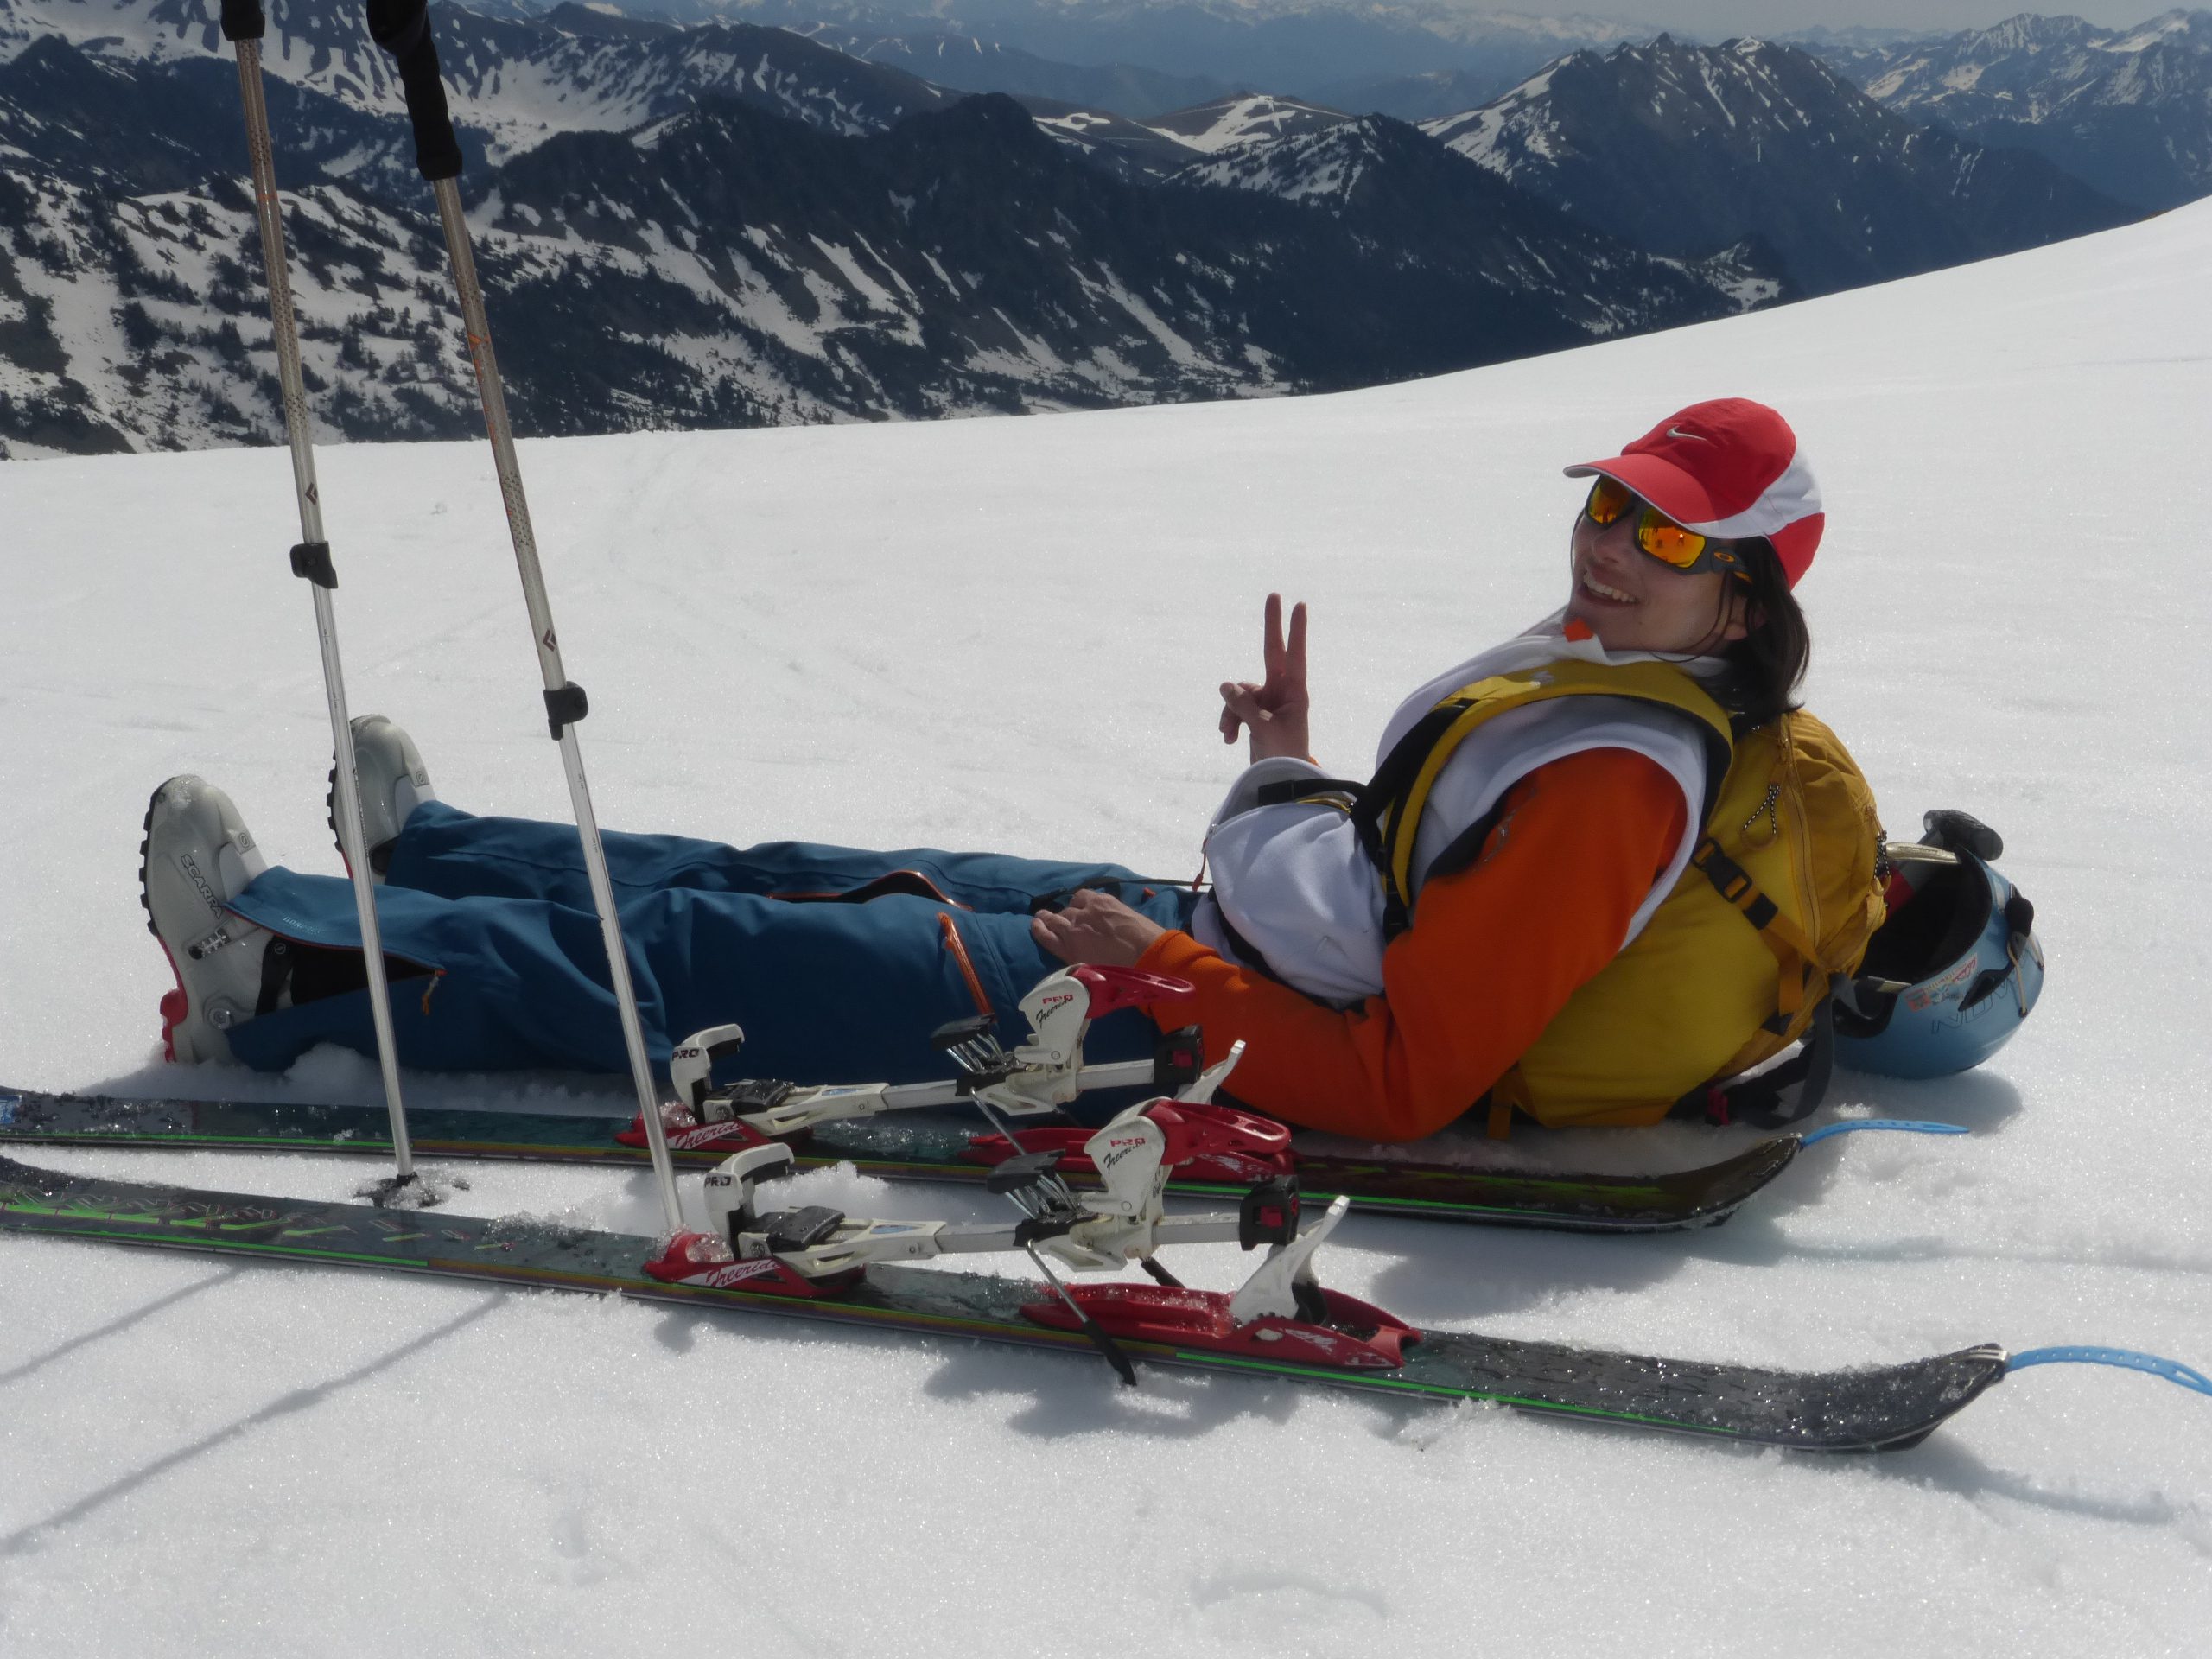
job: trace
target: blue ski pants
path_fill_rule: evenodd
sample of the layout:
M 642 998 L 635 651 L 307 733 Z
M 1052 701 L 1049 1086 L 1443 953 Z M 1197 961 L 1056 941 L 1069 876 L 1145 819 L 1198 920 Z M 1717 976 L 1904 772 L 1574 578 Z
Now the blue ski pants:
M 603 838 L 648 1050 L 658 1068 L 693 1031 L 735 1020 L 747 1033 L 738 1072 L 802 1082 L 917 1080 L 946 1074 L 948 1063 L 927 1042 L 936 1027 L 979 1011 L 945 929 L 956 930 L 1009 1046 L 1027 1035 L 1015 1005 L 1036 981 L 1062 965 L 1030 938 L 1030 914 L 1086 887 L 1104 887 L 1168 928 L 1185 926 L 1196 900 L 1190 888 L 1147 881 L 1121 867 L 921 849 L 878 853 L 786 841 L 740 849 L 684 837 L 607 833 Z M 417 806 L 397 837 L 377 905 L 385 955 L 428 971 L 392 982 L 390 997 L 401 1063 L 436 1069 L 627 1071 L 626 1055 L 578 834 L 574 826 L 470 815 L 439 801 Z M 243 918 L 302 944 L 358 954 L 363 946 L 350 882 L 278 868 L 268 869 L 232 902 Z M 316 1044 L 336 1043 L 373 1056 L 377 1048 L 367 992 L 359 988 L 266 1013 L 232 1028 L 233 1053 L 257 1069 L 281 1070 Z M 1151 1027 L 1132 1010 L 1094 1026 L 1087 1052 L 1096 1061 L 1149 1054 Z

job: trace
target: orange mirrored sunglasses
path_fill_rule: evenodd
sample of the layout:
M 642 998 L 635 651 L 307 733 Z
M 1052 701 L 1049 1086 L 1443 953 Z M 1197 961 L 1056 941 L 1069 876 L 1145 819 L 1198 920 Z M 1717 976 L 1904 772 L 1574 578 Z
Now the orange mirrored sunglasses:
M 1612 478 L 1601 475 L 1596 479 L 1584 510 L 1592 523 L 1608 527 L 1626 514 L 1634 513 L 1635 541 L 1642 551 L 1677 570 L 1689 572 L 1717 568 L 1742 575 L 1735 553 L 1710 541 L 1705 535 L 1681 526 Z

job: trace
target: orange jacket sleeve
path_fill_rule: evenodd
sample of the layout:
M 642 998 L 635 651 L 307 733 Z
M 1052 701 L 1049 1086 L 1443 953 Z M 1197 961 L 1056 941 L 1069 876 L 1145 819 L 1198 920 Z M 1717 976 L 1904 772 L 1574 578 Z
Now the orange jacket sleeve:
M 1586 750 L 1538 768 L 1507 793 L 1504 810 L 1473 865 L 1422 885 L 1410 925 L 1385 950 L 1383 994 L 1348 1010 L 1332 1009 L 1260 973 L 1235 965 L 1180 931 L 1157 939 L 1136 966 L 1193 982 L 1197 1000 L 1160 1003 L 1150 1011 L 1164 1027 L 1198 1022 L 1208 1056 L 1219 1058 L 1238 1038 L 1249 1044 L 1230 1086 L 1240 1099 L 1303 1126 L 1383 1142 L 1421 1139 L 1467 1111 L 1533 1043 L 1573 995 L 1618 953 L 1631 918 L 1677 846 L 1688 817 L 1680 787 L 1656 762 L 1626 749 Z

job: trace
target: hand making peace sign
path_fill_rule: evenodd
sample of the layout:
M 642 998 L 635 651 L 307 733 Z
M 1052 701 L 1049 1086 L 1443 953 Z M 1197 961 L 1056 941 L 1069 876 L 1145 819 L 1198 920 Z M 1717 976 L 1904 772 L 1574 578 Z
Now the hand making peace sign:
M 1279 754 L 1310 759 L 1306 645 L 1306 607 L 1301 601 L 1293 607 L 1287 641 L 1284 632 L 1281 594 L 1270 593 L 1265 602 L 1263 646 L 1264 683 L 1224 682 L 1219 690 L 1224 705 L 1218 726 L 1225 743 L 1234 741 L 1241 727 L 1250 728 L 1250 759 L 1255 761 Z

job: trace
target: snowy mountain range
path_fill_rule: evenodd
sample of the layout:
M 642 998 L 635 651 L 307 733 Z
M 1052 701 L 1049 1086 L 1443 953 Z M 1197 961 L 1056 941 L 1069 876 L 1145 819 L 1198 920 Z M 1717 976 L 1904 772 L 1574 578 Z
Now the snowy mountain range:
M 1573 53 L 1488 105 L 1421 124 L 1424 132 L 1466 160 L 1579 219 L 1669 257 L 1736 260 L 1752 292 L 1823 292 L 2002 252 L 2124 222 L 2137 214 L 2037 156 L 1977 144 L 1891 113 L 1821 61 L 1795 48 L 1751 40 L 1705 48 L 1661 36 L 1651 42 Z M 1139 124 L 1092 112 L 1061 113 L 1049 122 L 1057 137 L 1120 157 L 1135 174 L 1208 187 L 1229 185 L 1308 201 L 1335 198 L 1375 160 L 1368 148 L 1376 124 L 1310 101 L 1244 93 Z
M 951 87 L 1049 99 L 1058 105 L 1143 120 L 1229 91 L 1277 92 L 1355 113 L 1376 111 L 1421 123 L 1490 104 L 1566 53 L 1649 41 L 1661 31 L 1651 22 L 1597 16 L 1541 18 L 1433 3 L 1409 6 L 1375 0 L 929 0 L 886 5 L 864 0 L 627 0 L 683 19 L 779 22 Z M 1803 29 L 1761 36 L 1818 55 L 1915 122 L 1938 122 L 1980 142 L 2036 150 L 2120 200 L 2153 209 L 2212 191 L 2211 12 L 2174 10 L 2128 28 L 2100 28 L 2071 17 L 2024 14 L 1991 29 L 1954 33 L 1864 25 Z
M 1069 65 L 1140 65 L 1220 81 L 1223 89 L 1293 92 L 1334 103 L 1347 83 L 1449 68 L 1468 71 L 1489 93 L 1503 89 L 1567 50 L 1650 37 L 1653 24 L 1592 14 L 1546 17 L 1449 3 L 1447 0 L 626 0 L 626 7 L 685 22 L 740 21 L 804 27 L 820 22 L 893 35 L 948 33 Z M 1047 86 L 1028 85 L 987 88 L 1069 98 Z
M 1290 95 L 1352 113 L 1377 111 L 1418 123 L 1462 113 L 1497 99 L 1565 53 L 1649 41 L 1660 31 L 1649 25 L 1594 16 L 1541 19 L 1454 10 L 1355 3 L 1129 3 L 1128 0 L 982 0 L 980 4 L 903 15 L 879 42 L 849 27 L 836 43 L 950 86 L 1049 98 L 1058 104 L 1144 120 L 1230 90 Z M 2099 28 L 2074 17 L 2024 14 L 1990 29 L 1949 33 L 1863 26 L 1802 29 L 1764 36 L 1831 62 L 1876 99 L 1918 124 L 1941 124 L 1977 142 L 2036 151 L 2117 200 L 2153 210 L 2212 191 L 2212 12 L 2174 10 L 2128 28 Z M 772 18 L 837 10 L 837 0 L 764 0 L 748 6 L 681 1 L 690 16 Z M 1051 61 L 1052 54 L 1111 65 L 1102 70 Z M 1184 73 L 1170 76 L 1136 64 L 1173 64 Z M 830 40 L 830 26 L 809 22 L 807 30 Z
M 1120 181 L 1052 139 L 1011 99 L 976 96 L 851 137 L 917 83 L 776 30 L 716 30 L 747 47 L 746 99 L 695 92 L 683 109 L 626 133 L 558 129 L 525 149 L 497 73 L 474 77 L 471 106 L 497 160 L 465 178 L 518 426 L 541 434 L 1068 408 L 1327 388 L 1433 372 L 1730 313 L 1773 293 L 1739 266 L 1654 257 L 1595 235 L 1544 203 L 1492 184 L 1405 128 L 1393 147 L 1448 187 L 1332 213 L 1259 194 L 1153 189 Z M 49 36 L 0 68 L 0 220 L 11 232 L 0 254 L 0 431 L 17 454 L 269 440 L 280 431 L 249 200 L 238 183 L 234 85 L 219 62 L 90 54 Z M 473 426 L 473 396 L 422 187 L 399 194 L 404 124 L 368 113 L 375 89 L 302 50 L 302 83 L 272 83 L 272 113 L 293 198 L 295 281 L 317 416 L 334 433 L 358 438 L 461 435 Z M 618 45 L 675 65 L 702 60 L 658 36 Z M 101 143 L 117 107 L 144 112 L 136 143 Z M 575 98 L 569 123 L 616 105 Z M 351 103 L 303 84 L 318 73 Z M 546 83 L 520 77 L 534 104 Z
M 1108 111 L 1140 120 L 1204 103 L 1230 90 L 1211 76 L 1168 73 L 1119 61 L 1092 67 L 1057 62 L 996 41 L 936 30 L 885 32 L 823 22 L 800 22 L 791 25 L 793 32 L 857 58 L 901 69 L 940 87 L 967 92 L 999 92 L 1070 105 Z
M 2126 222 L 2136 213 L 2034 155 L 1975 144 L 1942 130 L 1916 125 L 1855 89 L 1836 71 L 1798 49 L 1749 39 L 1704 48 L 1661 35 L 1650 43 L 1573 54 L 1483 109 L 1424 124 L 1425 130 L 1480 167 L 1658 252 L 1686 256 L 1747 241 L 1765 245 L 1800 290 L 1815 294 L 1890 278 Z
M 1805 55 L 1781 47 L 1625 47 L 1575 54 L 1485 110 L 1420 130 L 1286 96 L 1231 94 L 1145 120 L 1063 103 L 972 98 L 779 29 L 721 22 L 688 28 L 569 4 L 540 19 L 439 7 L 441 55 L 472 165 L 465 181 L 523 429 L 567 432 L 1069 408 L 1338 387 L 1494 361 L 2034 244 L 2128 216 L 2033 157 L 1991 152 L 1885 113 Z M 0 0 L 0 436 L 16 454 L 270 440 L 279 432 L 232 73 L 207 0 Z M 469 430 L 474 401 L 394 84 L 352 4 L 295 0 L 275 9 L 265 58 L 318 417 L 352 438 L 444 435 Z M 1648 175 L 1637 218 L 1615 210 L 1603 181 Z
M 625 130 L 685 109 L 699 95 L 728 96 L 828 130 L 852 135 L 879 130 L 917 110 L 944 107 L 957 96 L 899 71 L 816 47 L 782 30 L 743 23 L 682 29 L 643 24 L 581 5 L 564 5 L 546 16 L 505 16 L 442 3 L 435 12 L 439 58 L 455 124 L 478 136 L 472 155 L 498 161 L 563 131 Z M 218 24 L 220 0 L 0 0 L 0 59 L 11 59 L 41 38 L 71 42 L 111 65 L 143 67 L 229 59 Z M 357 111 L 397 117 L 404 107 L 390 57 L 372 43 L 359 0 L 280 0 L 270 7 L 264 73 Z
M 1915 121 L 1939 123 L 1986 144 L 2018 148 L 2043 155 L 2114 198 L 2152 209 L 2171 207 L 2212 191 L 2212 11 L 2176 10 L 2128 29 L 2099 29 L 2077 17 L 2021 15 L 1995 27 L 1938 39 L 1828 54 L 1878 101 Z
M 1103 109 L 1074 107 L 1040 99 L 1021 98 L 1042 130 L 1120 176 L 1158 182 L 1175 177 L 1198 160 L 1241 149 L 1266 148 L 1276 140 L 1324 130 L 1355 119 L 1346 112 L 1305 100 L 1267 93 L 1236 93 L 1216 98 L 1139 123 Z M 1214 175 L 1193 171 L 1182 183 L 1214 182 Z

